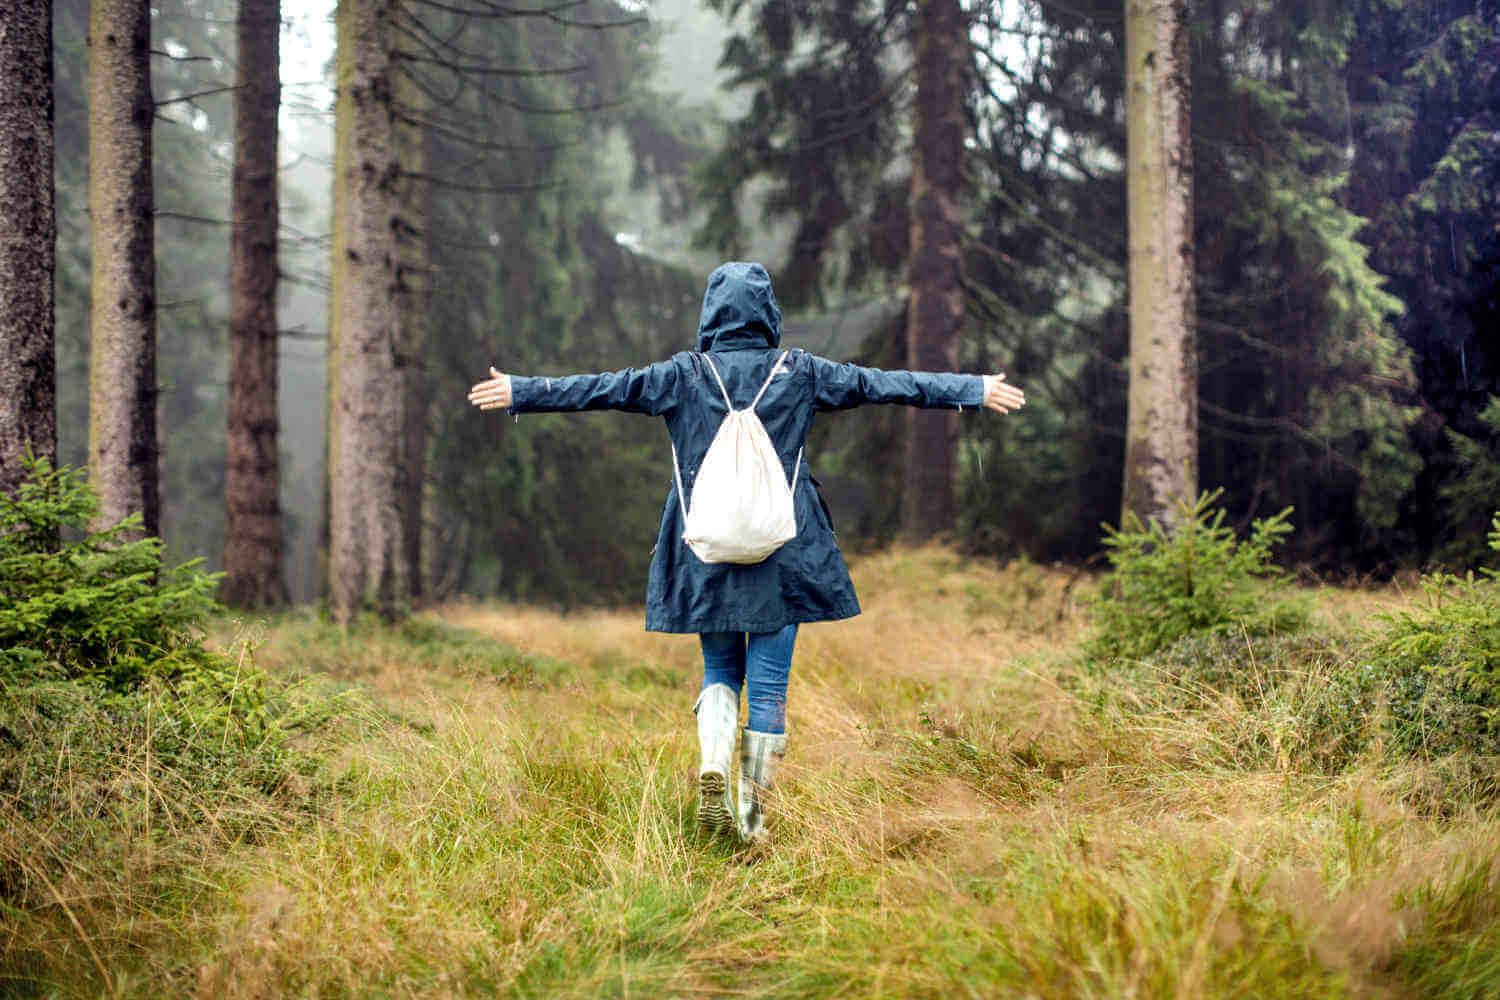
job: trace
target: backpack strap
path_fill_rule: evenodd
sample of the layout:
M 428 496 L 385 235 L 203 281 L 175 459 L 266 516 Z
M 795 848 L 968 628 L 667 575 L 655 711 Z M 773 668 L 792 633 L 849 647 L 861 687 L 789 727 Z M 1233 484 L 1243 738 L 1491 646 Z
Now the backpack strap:
M 753 410 L 757 405 L 771 383 L 786 358 L 790 352 L 784 350 L 773 365 L 765 382 L 747 409 Z M 718 372 L 709 355 L 705 352 L 701 355 L 711 371 L 725 401 L 727 409 L 731 412 L 735 412 L 735 408 L 730 398 L 726 388 Z
M 771 368 L 768 377 L 750 405 L 749 409 L 753 410 L 758 404 L 761 398 L 769 387 L 772 381 L 780 369 L 789 352 L 783 351 Z
M 672 452 L 676 490 L 680 505 L 684 523 L 685 525 L 687 518 L 687 507 L 683 493 L 682 482 L 678 457 L 675 448 L 675 443 L 669 442 Z
M 713 363 L 705 351 L 702 355 L 722 393 L 727 407 L 730 412 L 734 412 L 735 409 L 715 365 Z

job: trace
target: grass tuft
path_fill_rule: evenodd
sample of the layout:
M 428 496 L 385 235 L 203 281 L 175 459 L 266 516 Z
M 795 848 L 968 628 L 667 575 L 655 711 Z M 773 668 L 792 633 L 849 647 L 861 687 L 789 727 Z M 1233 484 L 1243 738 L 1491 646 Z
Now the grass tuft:
M 254 655 L 313 719 L 294 743 L 314 766 L 301 778 L 225 799 L 192 783 L 174 786 L 179 812 L 158 812 L 139 742 L 113 762 L 126 808 L 90 818 L 85 788 L 35 807 L 69 843 L 37 892 L 1 894 L 0 974 L 13 992 L 63 996 L 857 996 L 1486 996 L 1500 985 L 1495 853 L 1500 820 L 1485 799 L 1426 775 L 1437 764 L 1380 752 L 1374 705 L 1339 700 L 1360 639 L 1343 625 L 1400 596 L 1325 591 L 1309 595 L 1315 627 L 1295 637 L 1222 635 L 1108 672 L 1084 666 L 1077 645 L 1089 625 L 1071 603 L 1072 576 L 1028 564 L 999 569 L 933 548 L 872 556 L 854 568 L 866 614 L 802 631 L 792 676 L 789 752 L 772 805 L 770 845 L 753 850 L 698 830 L 694 699 L 700 676 L 695 640 L 642 633 L 638 613 L 556 613 L 504 605 L 448 605 L 407 626 L 344 632 L 297 613 L 269 622 Z M 5 879 L 42 856 L 34 830 L 4 826 Z M 1448 803 L 1437 811 L 1418 800 L 1421 787 Z M 155 836 L 142 836 L 148 799 Z

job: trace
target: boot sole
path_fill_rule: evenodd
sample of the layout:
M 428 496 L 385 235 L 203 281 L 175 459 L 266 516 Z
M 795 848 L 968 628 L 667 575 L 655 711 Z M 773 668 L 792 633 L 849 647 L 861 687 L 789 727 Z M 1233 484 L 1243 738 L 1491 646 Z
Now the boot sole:
M 736 823 L 725 803 L 726 779 L 722 773 L 711 771 L 700 775 L 700 802 L 698 815 L 699 825 L 710 832 L 721 832 L 733 829 Z

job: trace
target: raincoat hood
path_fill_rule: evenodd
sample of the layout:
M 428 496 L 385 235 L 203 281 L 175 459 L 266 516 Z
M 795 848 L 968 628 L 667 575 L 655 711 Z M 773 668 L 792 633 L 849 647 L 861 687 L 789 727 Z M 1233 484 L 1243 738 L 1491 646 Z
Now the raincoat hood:
M 781 316 L 767 271 L 759 263 L 731 262 L 720 266 L 709 277 L 702 308 L 698 336 L 698 351 L 725 350 L 780 346 Z

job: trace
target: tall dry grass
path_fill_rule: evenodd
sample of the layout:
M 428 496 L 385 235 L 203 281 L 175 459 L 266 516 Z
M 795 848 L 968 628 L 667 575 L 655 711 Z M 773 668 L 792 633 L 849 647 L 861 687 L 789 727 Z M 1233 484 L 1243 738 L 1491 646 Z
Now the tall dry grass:
M 694 824 L 696 640 L 643 633 L 638 612 L 559 613 L 502 605 L 448 605 L 411 628 L 347 637 L 301 617 L 275 623 L 257 658 L 275 671 L 369 691 L 387 707 L 382 720 L 328 737 L 327 768 L 336 796 L 239 844 L 206 839 L 162 871 L 168 890 L 139 896 L 110 887 L 115 861 L 101 853 L 57 894 L 73 908 L 95 907 L 80 933 L 62 905 L 37 904 L 4 932 L 5 973 L 60 995 L 335 996 L 1315 996 L 1490 996 L 1500 987 L 1500 908 L 1495 905 L 1497 818 L 1476 808 L 1428 811 L 1409 794 L 1411 779 L 1372 756 L 1332 770 L 1288 743 L 1275 699 L 1150 697 L 1083 669 L 1074 650 L 1086 622 L 1077 600 L 1089 581 L 1027 564 L 999 569 L 932 548 L 865 558 L 854 567 L 865 614 L 849 622 L 809 626 L 800 635 L 790 694 L 791 746 L 764 850 L 700 836 Z M 1400 596 L 1322 593 L 1317 608 L 1329 623 Z M 111 911 L 96 901 L 112 893 L 131 904 Z

